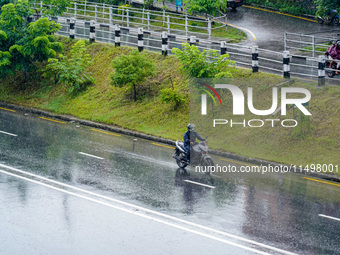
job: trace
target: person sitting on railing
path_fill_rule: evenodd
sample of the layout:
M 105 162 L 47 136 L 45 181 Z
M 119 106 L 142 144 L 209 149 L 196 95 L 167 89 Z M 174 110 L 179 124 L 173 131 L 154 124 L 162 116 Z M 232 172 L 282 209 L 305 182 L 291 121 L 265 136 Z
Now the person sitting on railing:
M 330 62 L 330 66 L 332 66 L 334 61 L 332 60 L 340 60 L 340 40 L 337 41 L 337 42 L 328 48 L 325 54 L 328 57 L 333 61 Z M 339 71 L 340 67 L 340 62 L 337 62 L 337 68 Z M 339 73 L 340 72 L 336 71 L 336 74 L 339 75 Z
M 181 11 L 183 11 L 182 2 L 182 0 L 175 0 L 176 10 L 177 12 L 179 7 L 181 8 Z

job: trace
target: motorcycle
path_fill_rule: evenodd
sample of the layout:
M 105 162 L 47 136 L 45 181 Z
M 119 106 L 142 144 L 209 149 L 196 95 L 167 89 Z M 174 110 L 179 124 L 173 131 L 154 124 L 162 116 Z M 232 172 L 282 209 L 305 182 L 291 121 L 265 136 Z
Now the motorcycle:
M 335 61 L 334 60 L 331 66 L 331 61 L 333 60 L 329 59 L 326 59 L 325 64 L 325 71 L 328 77 L 331 78 L 332 78 L 337 75 L 339 75 L 335 73 L 340 71 L 337 67 L 337 62 Z
M 324 23 L 328 25 L 333 23 L 334 25 L 338 26 L 340 22 L 340 19 L 338 13 L 337 15 L 337 10 L 330 10 L 324 17 L 318 16 L 317 19 L 320 25 Z
M 205 167 L 206 167 L 207 170 L 209 166 L 214 166 L 214 163 L 212 159 L 208 154 L 208 148 L 206 140 L 201 142 L 194 145 L 193 146 L 191 150 L 191 160 L 190 164 L 193 165 L 199 165 Z M 189 163 L 187 159 L 187 152 L 184 146 L 184 143 L 180 141 L 176 141 L 176 147 L 173 156 L 176 160 L 177 165 L 181 168 L 185 168 Z M 209 173 L 208 171 L 205 172 Z

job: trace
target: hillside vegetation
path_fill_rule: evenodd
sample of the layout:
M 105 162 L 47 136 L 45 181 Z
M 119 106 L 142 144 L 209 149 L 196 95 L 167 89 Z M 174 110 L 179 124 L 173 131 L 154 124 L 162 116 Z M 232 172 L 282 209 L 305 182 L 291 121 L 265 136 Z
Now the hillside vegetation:
M 23 86 L 24 79 L 20 73 L 15 76 L 8 76 L 0 81 L 0 100 L 5 102 L 43 109 L 56 113 L 71 115 L 81 118 L 117 126 L 153 135 L 180 141 L 189 122 L 195 120 L 197 131 L 204 136 L 209 135 L 210 147 L 251 157 L 265 159 L 284 163 L 301 165 L 312 164 L 340 164 L 340 86 L 328 86 L 321 88 L 315 88 L 315 83 L 307 83 L 299 81 L 283 86 L 301 87 L 308 88 L 312 94 L 309 108 L 312 114 L 309 120 L 304 121 L 302 127 L 290 128 L 275 127 L 253 128 L 231 128 L 225 125 L 212 129 L 211 119 L 199 118 L 200 101 L 191 100 L 191 110 L 190 112 L 189 77 L 183 74 L 180 61 L 174 56 L 163 57 L 160 53 L 142 52 L 155 63 L 155 75 L 147 79 L 142 85 L 137 87 L 137 101 L 133 101 L 133 92 L 126 86 L 118 87 L 111 85 L 110 73 L 115 72 L 111 62 L 121 55 L 129 53 L 135 49 L 128 47 L 121 47 L 117 48 L 108 44 L 96 43 L 90 44 L 86 43 L 86 48 L 92 60 L 92 64 L 88 68 L 95 79 L 95 83 L 79 94 L 70 94 L 67 86 L 60 84 L 54 84 L 54 78 L 43 78 L 40 72 L 34 75 L 28 83 Z M 282 77 L 260 73 L 254 74 L 249 70 L 237 69 L 230 69 L 233 76 L 241 80 L 243 85 L 239 86 L 245 91 L 245 87 L 254 86 L 254 105 L 260 109 L 268 109 L 270 105 L 272 87 L 282 82 Z M 178 91 L 184 102 L 177 106 L 171 102 L 166 103 L 162 98 L 162 89 Z M 64 45 L 64 54 L 67 55 L 75 41 L 64 38 L 58 38 Z M 302 118 L 297 113 L 290 110 L 286 118 Z M 213 110 L 214 116 L 218 116 L 221 111 L 227 112 L 226 108 L 217 108 Z M 247 111 L 244 119 L 259 119 Z M 233 118 L 228 112 L 224 118 Z M 224 107 L 231 107 L 231 99 L 229 102 Z M 279 118 L 282 116 L 274 116 L 271 118 Z M 26 86 L 25 90 L 19 89 Z

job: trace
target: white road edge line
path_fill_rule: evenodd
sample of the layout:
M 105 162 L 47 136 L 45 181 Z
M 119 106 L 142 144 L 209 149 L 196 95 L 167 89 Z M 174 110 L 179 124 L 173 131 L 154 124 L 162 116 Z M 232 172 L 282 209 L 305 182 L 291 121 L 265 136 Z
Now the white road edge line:
M 97 156 L 89 154 L 83 152 L 79 152 L 79 154 L 80 154 L 91 157 L 99 159 L 104 160 L 104 158 Z
M 0 133 L 6 134 L 12 136 L 16 137 L 17 135 L 10 133 L 2 131 L 0 131 Z
M 338 218 L 333 217 L 322 214 L 319 214 L 320 217 L 322 217 L 334 220 L 339 221 L 340 221 L 340 219 Z
M 266 255 L 270 255 L 270 253 L 268 253 L 256 250 L 230 241 L 207 234 L 185 227 L 153 217 L 141 214 L 135 211 L 133 211 L 104 202 L 95 199 L 82 195 L 76 194 L 78 193 L 71 192 L 37 181 L 24 177 L 14 174 L 1 170 L 0 169 L 0 173 L 6 174 L 11 176 L 44 186 L 58 191 L 84 199 L 90 201 L 110 207 L 135 215 L 151 220 L 157 222 L 170 226 L 208 238 L 234 246 L 240 248 L 257 253 L 258 254 Z
M 205 184 L 197 182 L 196 182 L 189 180 L 183 180 L 186 182 L 198 185 L 206 187 L 213 189 L 216 187 L 212 186 Z
M 208 227 L 194 223 L 162 213 L 145 208 L 125 202 L 109 197 L 98 194 L 82 189 L 69 185 L 56 181 L 37 175 L 17 169 L 0 163 L 0 167 L 1 167 L 27 175 L 56 184 L 65 187 L 75 190 L 98 197 L 104 199 L 137 209 L 144 212 L 149 213 L 169 219 L 182 223 L 195 227 L 205 230 L 209 231 L 225 236 L 238 240 L 253 244 L 254 245 L 260 246 L 264 248 L 279 252 L 283 254 L 292 255 L 297 255 L 297 254 L 271 246 L 238 236 L 221 231 Z M 9 172 L 1 171 L 2 172 L 8 173 Z M 44 183 L 36 182 L 42 184 Z M 52 187 L 56 189 L 53 185 Z

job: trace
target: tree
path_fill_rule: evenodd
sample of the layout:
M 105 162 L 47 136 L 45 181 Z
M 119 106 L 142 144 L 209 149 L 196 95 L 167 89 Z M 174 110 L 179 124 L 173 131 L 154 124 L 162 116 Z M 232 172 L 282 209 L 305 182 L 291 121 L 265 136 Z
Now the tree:
M 111 80 L 112 78 L 111 84 L 115 86 L 121 87 L 127 85 L 133 88 L 133 100 L 136 101 L 137 99 L 137 95 L 136 86 L 142 84 L 146 79 L 146 78 L 154 75 L 154 70 L 155 68 L 153 63 L 143 53 L 139 53 L 138 50 L 134 50 L 128 55 L 123 55 L 114 59 L 112 64 L 115 69 L 115 73 L 111 73 Z
M 56 17 L 61 15 L 68 9 L 66 8 L 71 6 L 71 1 L 69 0 L 30 0 L 31 5 L 33 5 L 38 13 L 42 12 L 43 17 Z
M 231 77 L 232 75 L 230 71 L 231 68 L 235 62 L 225 59 L 229 57 L 228 53 L 224 55 L 220 55 L 214 50 L 205 50 L 202 52 L 194 45 L 189 45 L 187 42 L 182 45 L 184 46 L 183 51 L 177 48 L 173 48 L 172 51 L 177 57 L 181 61 L 184 72 L 188 74 L 191 78 L 211 78 L 220 77 L 218 78 L 227 77 Z M 210 59 L 214 59 L 216 61 L 211 62 Z
M 84 40 L 79 40 L 73 45 L 69 56 L 59 55 L 59 59 L 55 58 L 50 58 L 47 65 L 43 75 L 45 77 L 55 77 L 55 83 L 61 83 L 67 85 L 70 94 L 75 94 L 80 92 L 86 89 L 88 85 L 92 84 L 95 81 L 91 73 L 87 72 L 86 70 L 91 63 L 92 63 L 90 55 L 86 51 L 85 43 Z
M 1 8 L 1 7 L 11 2 L 11 0 L 0 0 L 0 10 Z
M 55 41 L 54 33 L 58 31 L 61 27 L 60 25 L 48 20 L 47 18 L 41 18 L 35 22 L 29 23 L 27 19 L 33 12 L 30 8 L 29 4 L 27 0 L 18 0 L 15 4 L 11 3 L 3 6 L 1 10 L 0 21 L 0 77 L 9 74 L 14 74 L 19 71 L 23 72 L 25 82 L 27 82 L 30 75 L 35 69 L 35 63 L 45 61 L 52 57 L 55 57 L 58 51 L 62 50 L 62 44 Z
M 71 1 L 69 0 L 29 0 L 30 4 L 35 7 L 37 12 L 42 12 L 44 17 L 54 17 L 59 16 L 67 10 L 68 9 L 66 8 L 71 6 Z M 13 0 L 0 0 L 0 8 L 5 5 L 10 3 L 14 3 L 17 1 Z M 41 5 L 42 3 L 42 7 L 41 9 Z
M 227 6 L 227 0 L 184 0 L 184 2 L 189 13 L 203 13 L 213 15 L 217 14 L 218 12 L 224 10 Z
M 318 16 L 319 15 L 323 16 L 324 15 L 330 10 L 338 9 L 336 10 L 340 11 L 340 0 L 315 0 L 315 4 L 317 9 L 316 15 Z

